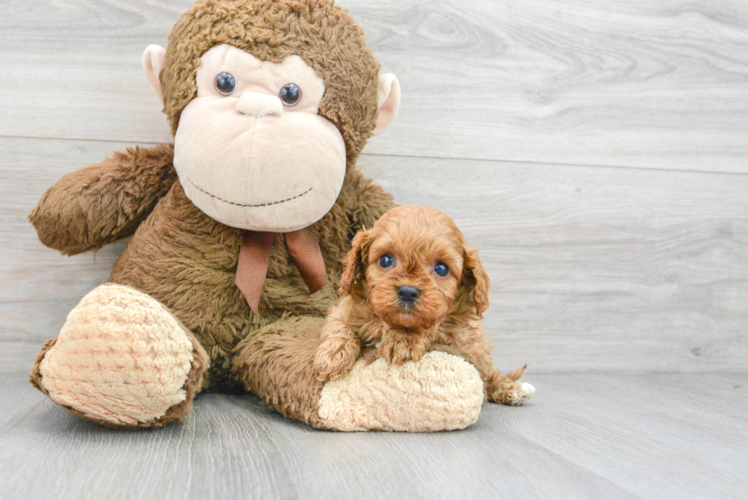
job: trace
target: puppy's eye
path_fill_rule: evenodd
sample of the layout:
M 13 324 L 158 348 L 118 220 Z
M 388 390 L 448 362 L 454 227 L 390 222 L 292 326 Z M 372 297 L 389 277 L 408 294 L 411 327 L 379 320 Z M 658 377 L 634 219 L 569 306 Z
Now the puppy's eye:
M 282 87 L 279 93 L 279 97 L 284 104 L 289 107 L 296 105 L 299 101 L 301 97 L 301 89 L 297 84 L 293 83 L 288 83 Z
M 449 269 L 447 265 L 441 262 L 437 262 L 435 266 L 434 265 L 434 270 L 438 275 L 442 277 L 446 277 L 449 273 Z
M 215 87 L 218 93 L 225 96 L 231 95 L 234 91 L 236 86 L 235 78 L 231 73 L 225 72 L 221 72 L 216 76 L 215 83 Z
M 380 267 L 384 269 L 388 268 L 394 265 L 394 257 L 390 254 L 385 254 L 380 257 L 379 262 Z

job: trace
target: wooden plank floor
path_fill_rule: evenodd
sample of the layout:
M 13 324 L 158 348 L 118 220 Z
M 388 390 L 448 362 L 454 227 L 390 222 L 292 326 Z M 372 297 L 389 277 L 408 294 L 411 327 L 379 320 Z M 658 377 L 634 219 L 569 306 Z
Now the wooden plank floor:
M 0 374 L 0 497 L 5 498 L 181 498 L 185 499 L 358 498 L 392 499 L 397 498 L 744 498 L 748 490 L 748 374 L 674 375 L 541 375 L 533 379 L 543 391 L 523 407 L 486 406 L 477 424 L 463 431 L 434 434 L 373 433 L 337 433 L 316 431 L 262 407 L 254 396 L 201 395 L 188 421 L 155 431 L 115 431 L 71 416 L 31 388 L 20 374 Z
M 103 280 L 126 242 L 68 259 L 42 246 L 25 218 L 46 188 L 62 175 L 131 145 L 170 142 L 169 130 L 139 65 L 142 51 L 150 42 L 165 45 L 169 29 L 193 0 L 7 0 L 0 20 L 0 334 L 0 498 L 497 498 L 748 498 L 748 168 L 748 3 L 738 0 L 581 0 L 573 3 L 559 0 L 340 0 L 359 21 L 383 70 L 397 73 L 404 91 L 400 114 L 388 131 L 370 141 L 359 164 L 401 203 L 427 204 L 450 213 L 481 253 L 493 283 L 486 323 L 499 367 L 513 368 L 529 362 L 526 378 L 538 387 L 538 395 L 522 409 L 487 405 L 478 423 L 464 432 L 429 435 L 325 433 L 280 418 L 250 396 L 202 395 L 187 423 L 152 432 L 118 432 L 94 426 L 62 411 L 27 384 L 24 378 L 41 343 L 56 333 L 77 301 Z

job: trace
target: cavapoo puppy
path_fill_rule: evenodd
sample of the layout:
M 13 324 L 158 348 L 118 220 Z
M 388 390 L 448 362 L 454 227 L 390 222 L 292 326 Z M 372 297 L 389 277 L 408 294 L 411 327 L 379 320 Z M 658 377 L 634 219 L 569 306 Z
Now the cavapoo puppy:
M 367 360 L 379 355 L 392 364 L 421 359 L 429 350 L 438 350 L 461 356 L 477 368 L 484 382 L 487 398 L 497 403 L 518 405 L 532 396 L 536 390 L 529 384 L 517 382 L 525 368 L 503 375 L 493 365 L 490 340 L 484 334 L 481 318 L 488 305 L 489 279 L 479 259 L 477 250 L 469 248 L 460 230 L 448 216 L 437 210 L 421 206 L 400 206 L 389 211 L 369 230 L 361 231 L 354 237 L 352 248 L 347 257 L 345 271 L 341 279 L 341 290 L 346 296 L 330 313 L 321 334 L 322 342 L 315 356 L 314 367 L 316 376 L 323 381 L 338 379 L 346 375 L 361 356 L 362 349 L 368 349 Z

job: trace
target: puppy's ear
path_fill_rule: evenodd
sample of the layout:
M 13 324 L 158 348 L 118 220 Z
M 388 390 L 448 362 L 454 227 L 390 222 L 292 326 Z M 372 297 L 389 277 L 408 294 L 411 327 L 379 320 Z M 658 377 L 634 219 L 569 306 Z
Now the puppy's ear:
M 462 279 L 463 286 L 467 288 L 468 293 L 472 293 L 472 297 L 475 304 L 477 315 L 482 318 L 483 312 L 488 308 L 489 302 L 489 296 L 490 280 L 479 258 L 477 249 L 470 249 L 466 247 L 464 253 L 464 263 Z
M 368 262 L 368 254 L 369 232 L 361 229 L 355 236 L 352 241 L 352 247 L 346 257 L 345 263 L 346 267 L 341 279 L 341 285 L 340 290 L 343 294 L 348 295 L 354 294 L 359 295 L 363 295 L 363 285 L 366 279 L 365 272 L 366 266 Z

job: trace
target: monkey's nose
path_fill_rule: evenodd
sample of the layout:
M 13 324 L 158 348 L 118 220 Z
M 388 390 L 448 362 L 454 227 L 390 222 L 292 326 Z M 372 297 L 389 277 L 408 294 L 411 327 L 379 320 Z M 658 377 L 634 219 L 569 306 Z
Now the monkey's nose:
M 420 295 L 420 291 L 418 288 L 408 285 L 401 285 L 397 290 L 398 296 L 401 302 L 406 305 L 412 305 Z
M 266 94 L 258 92 L 253 92 L 247 91 L 242 94 L 236 105 L 236 110 L 245 115 L 260 117 L 270 115 L 280 116 L 283 111 L 283 105 L 280 99 L 276 96 Z

